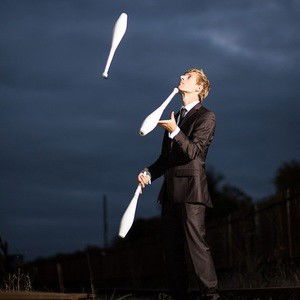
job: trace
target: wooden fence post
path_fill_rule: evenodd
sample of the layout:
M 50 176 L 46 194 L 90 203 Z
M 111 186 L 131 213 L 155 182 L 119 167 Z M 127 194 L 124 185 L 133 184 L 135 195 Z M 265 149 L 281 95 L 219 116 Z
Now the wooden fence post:
M 58 261 L 56 265 L 57 269 L 58 279 L 59 284 L 60 292 L 64 292 L 64 286 L 63 277 L 61 265 Z
M 89 251 L 87 248 L 86 253 L 87 259 L 89 271 L 90 278 L 91 290 L 92 293 L 94 298 L 95 293 L 94 280 L 93 269 L 92 271 L 91 261 L 89 253 Z
M 291 225 L 291 220 L 290 207 L 291 201 L 290 203 L 290 198 L 287 198 L 286 201 L 286 205 L 287 223 L 288 244 L 289 252 L 289 258 L 292 258 L 293 256 L 292 242 Z
M 232 266 L 232 245 L 233 247 L 232 238 L 232 217 L 230 213 L 227 218 L 227 231 L 228 237 L 227 235 L 228 252 L 228 262 L 231 268 Z
M 255 204 L 254 207 L 254 223 L 255 229 L 254 234 L 255 234 L 254 238 L 255 248 L 254 252 L 256 257 L 258 257 L 262 254 L 261 247 L 262 249 L 261 242 L 261 230 L 259 213 L 259 209 L 257 204 Z

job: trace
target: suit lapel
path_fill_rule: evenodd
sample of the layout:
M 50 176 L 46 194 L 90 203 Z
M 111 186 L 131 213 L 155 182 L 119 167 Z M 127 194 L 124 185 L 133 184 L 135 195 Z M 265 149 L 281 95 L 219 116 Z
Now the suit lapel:
M 198 110 L 203 108 L 203 106 L 201 102 L 200 102 L 196 104 L 186 115 L 183 119 L 180 125 L 181 126 L 183 126 L 185 122 L 188 122 L 186 121 L 192 117 L 190 116 L 193 116 Z
M 182 121 L 180 125 L 181 128 L 183 124 L 194 115 L 197 111 L 205 109 L 201 102 L 200 102 L 194 106 L 186 115 Z M 173 145 L 173 139 L 168 139 L 169 145 L 169 150 L 171 150 Z M 180 111 L 176 113 L 175 116 L 176 122 L 178 118 L 179 117 Z

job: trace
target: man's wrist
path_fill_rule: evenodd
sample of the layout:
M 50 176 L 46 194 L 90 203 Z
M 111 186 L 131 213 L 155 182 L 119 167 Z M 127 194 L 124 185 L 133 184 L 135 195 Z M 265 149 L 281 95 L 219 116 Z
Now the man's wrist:
M 169 132 L 168 136 L 169 134 L 169 138 L 173 139 L 180 131 L 180 129 L 177 125 L 176 128 L 174 131 L 170 132 Z

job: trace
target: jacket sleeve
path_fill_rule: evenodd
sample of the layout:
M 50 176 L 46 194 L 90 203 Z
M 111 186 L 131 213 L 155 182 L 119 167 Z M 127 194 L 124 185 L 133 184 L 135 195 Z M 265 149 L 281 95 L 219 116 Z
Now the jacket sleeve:
M 195 159 L 197 157 L 203 158 L 208 145 L 209 145 L 213 138 L 214 133 L 215 129 L 216 120 L 214 112 L 207 112 L 204 117 L 198 120 L 195 124 L 192 134 L 190 138 L 188 137 L 181 131 L 173 138 L 174 142 L 177 143 L 184 154 L 191 160 Z
M 156 161 L 151 165 L 146 168 L 150 173 L 151 175 L 151 181 L 153 181 L 158 178 L 164 174 L 168 167 L 168 161 L 167 142 L 168 136 L 167 131 L 166 131 L 163 138 L 162 147 L 160 155 Z

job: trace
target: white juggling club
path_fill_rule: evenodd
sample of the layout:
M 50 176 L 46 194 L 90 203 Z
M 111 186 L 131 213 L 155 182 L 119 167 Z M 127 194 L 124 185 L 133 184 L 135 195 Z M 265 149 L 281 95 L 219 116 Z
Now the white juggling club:
M 141 126 L 139 133 L 142 136 L 144 136 L 153 130 L 157 125 L 163 112 L 166 107 L 170 102 L 175 95 L 176 94 L 177 94 L 179 90 L 176 88 L 174 88 L 173 92 L 169 95 L 167 99 L 162 103 L 160 107 L 159 107 L 146 117 Z
M 128 206 L 121 220 L 119 231 L 119 236 L 123 238 L 126 236 L 132 225 L 134 220 L 135 214 L 136 209 L 139 196 L 142 192 L 142 189 L 141 184 L 139 184 L 129 205 Z M 146 174 L 144 171 L 144 175 Z
M 104 71 L 102 75 L 104 78 L 108 78 L 108 72 L 113 58 L 116 50 L 126 31 L 127 27 L 127 21 L 128 17 L 126 13 L 122 13 L 117 20 L 114 26 L 113 30 L 111 47 Z

